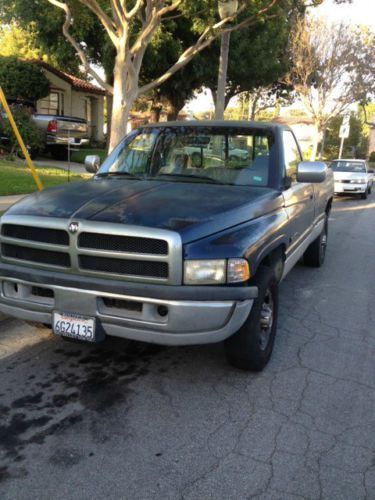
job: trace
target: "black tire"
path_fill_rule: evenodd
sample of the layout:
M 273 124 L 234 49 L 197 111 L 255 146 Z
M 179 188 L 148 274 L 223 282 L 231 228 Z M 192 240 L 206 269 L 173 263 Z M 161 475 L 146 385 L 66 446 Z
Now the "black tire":
M 52 158 L 59 161 L 66 161 L 68 158 L 68 149 L 64 146 L 56 146 L 50 148 Z
M 225 341 L 225 352 L 228 362 L 236 368 L 257 372 L 262 370 L 267 364 L 271 356 L 274 344 L 277 327 L 278 309 L 279 300 L 278 291 L 278 283 L 272 269 L 264 266 L 260 266 L 250 284 L 258 287 L 258 298 L 255 299 L 250 313 L 247 319 L 240 329 L 232 336 Z
M 312 267 L 316 267 L 318 268 L 322 266 L 324 262 L 328 238 L 328 219 L 326 216 L 323 229 L 320 235 L 311 243 L 307 249 L 304 254 L 304 265 Z
M 368 189 L 368 194 L 369 196 L 372 192 L 372 187 L 371 185 Z

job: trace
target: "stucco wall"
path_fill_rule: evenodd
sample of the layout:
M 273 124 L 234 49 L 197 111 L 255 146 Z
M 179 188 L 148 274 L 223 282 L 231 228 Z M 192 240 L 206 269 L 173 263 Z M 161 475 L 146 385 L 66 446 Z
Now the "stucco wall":
M 50 82 L 51 90 L 58 90 L 64 92 L 64 115 L 85 119 L 85 100 L 89 99 L 91 103 L 91 121 L 90 128 L 93 140 L 100 141 L 104 140 L 103 126 L 104 116 L 104 96 L 100 95 L 83 92 L 72 89 L 70 84 L 47 70 L 43 69 L 44 72 Z M 40 102 L 39 100 L 37 103 L 37 112 L 42 113 Z

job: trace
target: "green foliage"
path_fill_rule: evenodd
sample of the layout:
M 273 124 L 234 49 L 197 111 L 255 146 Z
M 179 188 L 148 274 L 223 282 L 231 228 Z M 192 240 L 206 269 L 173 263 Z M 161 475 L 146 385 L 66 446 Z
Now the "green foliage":
M 374 163 L 375 161 L 375 151 L 372 151 L 370 154 L 369 158 L 369 162 Z
M 10 57 L 0 57 L 0 85 L 7 97 L 35 101 L 48 95 L 50 86 L 48 80 L 41 69 L 32 63 L 17 60 L 17 58 L 9 56 Z
M 343 157 L 348 157 L 365 158 L 367 153 L 368 143 L 368 138 L 364 134 L 361 119 L 353 113 L 350 117 L 350 132 L 349 136 L 344 143 Z M 328 123 L 328 128 L 326 133 L 325 148 L 324 152 L 327 159 L 334 159 L 338 157 L 341 139 L 339 137 L 339 130 L 342 123 L 342 116 L 339 115 L 331 119 Z
M 42 51 L 36 45 L 36 37 L 37 35 L 31 25 L 27 30 L 21 28 L 14 23 L 13 24 L 0 26 L 0 56 L 15 56 L 24 59 L 34 59 L 43 58 Z
M 32 120 L 30 112 L 25 108 L 12 106 L 11 109 L 12 113 L 20 134 L 25 144 L 30 150 L 34 150 L 36 151 L 42 149 L 44 141 L 42 132 L 38 128 L 33 120 Z M 12 152 L 16 152 L 20 154 L 20 149 L 16 138 L 9 122 L 5 115 L 1 114 L 0 117 L 0 135 L 9 138 L 8 148 Z
M 61 9 L 56 8 L 46 0 L 0 0 L 0 14 L 3 23 L 17 23 L 19 27 L 28 32 L 31 26 L 35 36 L 34 40 L 41 53 L 46 56 L 49 63 L 69 73 L 80 76 L 79 61 L 73 48 L 66 40 L 62 32 L 62 27 L 64 20 L 64 14 Z M 110 43 L 104 29 L 94 14 L 77 0 L 72 0 L 69 4 L 75 21 L 70 30 L 73 36 L 85 42 L 85 51 L 90 62 L 100 64 L 104 62 L 105 53 Z M 104 6 L 110 2 L 104 0 L 101 2 Z

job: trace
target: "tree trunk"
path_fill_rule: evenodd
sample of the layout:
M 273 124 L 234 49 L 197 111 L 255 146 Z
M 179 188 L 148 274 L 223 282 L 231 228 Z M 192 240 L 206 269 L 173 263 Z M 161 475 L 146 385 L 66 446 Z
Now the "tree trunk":
M 111 94 L 107 94 L 106 99 L 107 117 L 107 123 L 106 121 L 107 127 L 106 133 L 107 135 L 106 142 L 106 146 L 107 152 L 109 149 L 111 134 L 112 115 L 113 101 L 113 97 Z
M 324 155 L 325 144 L 326 134 L 326 129 L 324 128 L 322 132 L 321 145 L 319 155 L 319 160 L 322 160 Z
M 125 71 L 126 66 L 125 59 L 125 49 L 120 49 L 117 54 L 115 62 L 114 73 L 114 89 L 111 124 L 111 133 L 109 145 L 109 151 L 110 153 L 113 149 L 127 133 L 129 114 L 132 106 L 137 97 L 138 82 L 136 77 Z
M 174 121 L 178 119 L 178 115 L 180 110 L 180 108 L 179 108 L 170 102 L 168 106 L 167 120 L 170 121 Z
M 150 112 L 150 123 L 158 123 L 160 120 L 161 110 L 162 112 L 162 106 L 159 104 L 155 105 L 153 105 Z
M 310 161 L 315 161 L 316 158 L 318 145 L 320 132 L 318 126 L 316 125 L 315 124 L 314 129 L 313 137 L 312 150 L 310 156 Z

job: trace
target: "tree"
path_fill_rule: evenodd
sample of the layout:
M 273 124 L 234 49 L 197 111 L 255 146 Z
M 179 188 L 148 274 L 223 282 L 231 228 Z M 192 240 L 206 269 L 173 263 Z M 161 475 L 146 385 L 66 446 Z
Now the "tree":
M 231 47 L 229 55 L 229 59 L 225 100 L 225 108 L 231 98 L 243 92 L 248 92 L 257 94 L 261 93 L 265 94 L 282 78 L 289 68 L 289 56 L 285 49 L 288 42 L 288 38 L 297 17 L 304 14 L 304 2 L 300 0 L 281 0 L 273 7 L 272 11 L 275 17 L 265 22 L 261 22 L 231 35 Z M 217 78 L 220 47 L 216 41 L 208 50 L 207 64 L 209 65 L 209 73 L 206 84 L 211 90 L 215 102 L 216 100 Z M 252 8 L 248 7 L 248 16 Z
M 349 138 L 345 139 L 344 148 L 344 158 L 350 155 L 359 158 L 365 158 L 366 156 L 368 144 L 368 138 L 364 133 L 361 119 L 353 113 L 351 113 L 349 122 L 350 126 Z M 339 130 L 342 123 L 343 118 L 340 114 L 328 120 L 327 129 L 325 140 L 325 154 L 330 159 L 338 158 L 340 146 Z
M 71 74 L 81 77 L 80 62 L 76 55 L 74 48 L 67 42 L 62 32 L 61 27 L 64 21 L 64 14 L 53 6 L 46 0 L 0 0 L 0 17 L 6 28 L 16 25 L 17 29 L 16 37 L 18 50 L 23 51 L 22 40 L 18 36 L 18 31 L 21 29 L 25 44 L 29 43 L 31 38 L 33 45 L 38 51 L 37 57 L 41 56 L 50 64 Z M 80 4 L 79 0 L 70 0 L 69 4 L 75 21 L 71 28 L 72 34 L 80 40 L 84 40 L 86 57 L 91 64 L 98 64 L 106 68 L 106 61 L 113 68 L 114 57 L 108 57 L 108 47 L 110 43 L 107 34 L 93 13 Z M 14 38 L 11 44 L 14 45 Z
M 74 48 L 78 55 L 81 63 L 89 74 L 98 81 L 100 85 L 113 95 L 112 128 L 110 144 L 110 150 L 125 135 L 129 112 L 136 98 L 142 94 L 150 91 L 161 85 L 182 68 L 224 32 L 231 32 L 249 25 L 256 24 L 261 18 L 271 18 L 276 15 L 268 12 L 281 0 L 255 0 L 253 4 L 256 8 L 255 13 L 251 17 L 235 22 L 236 16 L 232 16 L 218 22 L 209 16 L 196 15 L 206 6 L 204 1 L 192 2 L 186 2 L 182 0 L 135 0 L 131 2 L 125 2 L 121 0 L 111 0 L 110 5 L 106 2 L 97 0 L 79 0 L 79 4 L 94 14 L 106 32 L 114 47 L 116 54 L 113 73 L 114 79 L 113 86 L 106 82 L 90 64 L 83 42 L 74 37 L 70 29 L 74 21 L 70 3 L 57 0 L 48 0 L 50 4 L 54 5 L 63 11 L 65 16 L 63 27 L 63 34 Z M 183 15 L 198 19 L 203 28 L 193 44 L 188 47 L 169 68 L 152 81 L 140 86 L 139 79 L 144 56 L 147 48 L 158 29 L 166 19 Z M 245 9 L 245 2 L 238 12 L 240 15 Z
M 314 121 L 315 131 L 311 156 L 311 160 L 316 159 L 318 140 L 322 138 L 322 150 L 324 146 L 324 137 L 329 120 L 343 112 L 353 103 L 359 101 L 366 101 L 371 93 L 375 92 L 375 82 L 373 77 L 375 70 L 375 54 L 373 49 L 375 40 L 375 36 L 368 31 L 345 25 L 333 25 L 314 18 L 298 21 L 290 41 L 290 50 L 293 63 L 291 70 L 284 79 L 287 84 L 293 86 L 307 111 Z
M 20 61 L 15 57 L 0 57 L 0 84 L 6 96 L 10 98 L 25 100 L 35 101 L 47 96 L 49 92 L 50 85 L 48 80 L 44 74 L 41 68 L 29 62 Z
M 37 47 L 36 40 L 36 33 L 31 26 L 27 31 L 21 28 L 15 23 L 11 23 L 13 24 L 0 26 L 0 56 L 15 56 L 24 59 L 36 59 L 44 57 L 42 51 Z

